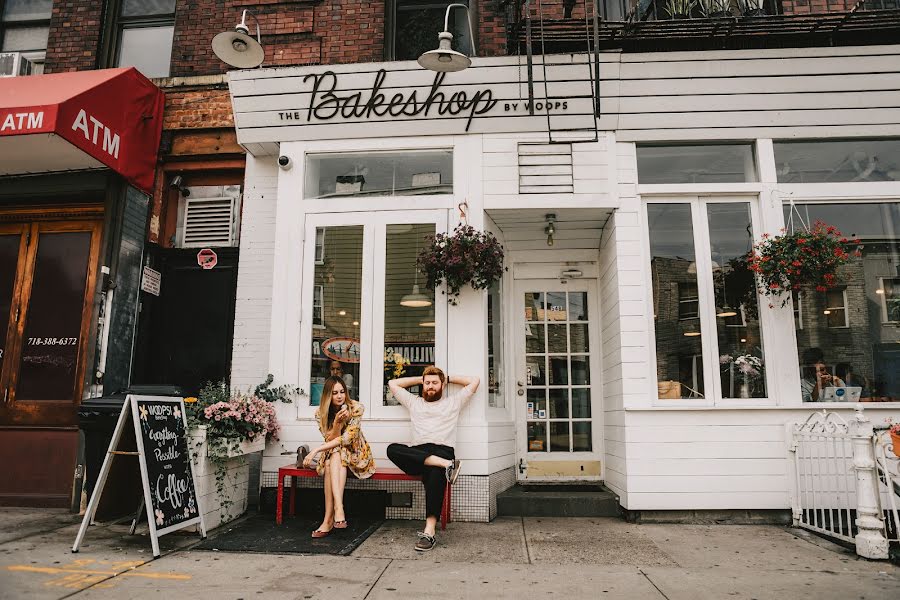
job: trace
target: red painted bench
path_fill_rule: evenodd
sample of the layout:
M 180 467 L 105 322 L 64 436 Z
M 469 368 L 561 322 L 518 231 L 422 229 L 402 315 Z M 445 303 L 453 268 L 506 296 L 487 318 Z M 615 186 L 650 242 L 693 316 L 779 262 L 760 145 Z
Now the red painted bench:
M 288 515 L 293 517 L 295 513 L 296 485 L 297 478 L 301 477 L 318 478 L 318 473 L 313 469 L 299 468 L 294 465 L 288 465 L 278 469 L 278 484 L 276 516 L 276 523 L 280 525 L 283 520 L 283 500 L 284 480 L 286 476 L 291 476 L 291 486 Z M 399 469 L 378 469 L 369 479 L 373 480 L 412 481 L 421 481 L 420 477 L 407 474 Z M 448 484 L 445 489 L 445 493 L 440 518 L 442 531 L 446 529 L 446 524 L 451 521 L 451 490 L 452 486 Z

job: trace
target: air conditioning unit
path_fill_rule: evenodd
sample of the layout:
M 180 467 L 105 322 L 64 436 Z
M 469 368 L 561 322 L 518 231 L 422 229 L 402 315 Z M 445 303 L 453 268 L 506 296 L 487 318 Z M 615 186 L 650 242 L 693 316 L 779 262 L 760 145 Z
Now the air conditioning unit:
M 18 52 L 4 52 L 0 54 L 0 77 L 14 77 L 19 75 L 21 59 L 21 54 Z
M 36 74 L 41 74 L 43 71 L 43 53 L 2 52 L 0 55 L 0 77 L 7 77 L 24 76 Z

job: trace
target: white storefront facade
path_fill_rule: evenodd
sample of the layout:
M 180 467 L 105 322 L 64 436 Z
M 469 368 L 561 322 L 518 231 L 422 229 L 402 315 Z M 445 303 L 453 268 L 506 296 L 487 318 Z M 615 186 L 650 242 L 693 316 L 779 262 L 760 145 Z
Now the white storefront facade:
M 587 56 L 555 54 L 537 66 L 535 116 L 528 115 L 525 70 L 518 57 L 479 59 L 468 70 L 439 76 L 406 62 L 237 71 L 229 76 L 239 142 L 248 150 L 235 324 L 232 384 L 247 387 L 268 373 L 303 390 L 294 404 L 280 405 L 281 439 L 266 447 L 263 486 L 274 486 L 274 473 L 302 443 L 317 445 L 321 439 L 313 418 L 322 382 L 336 365 L 366 410 L 362 428 L 380 466 L 388 466 L 386 446 L 411 439 L 408 417 L 386 391 L 386 379 L 413 374 L 433 362 L 452 374 L 478 374 L 484 383 L 461 417 L 456 452 L 465 464 L 453 498 L 455 519 L 486 521 L 496 516 L 496 494 L 518 481 L 603 481 L 628 511 L 699 510 L 787 510 L 791 504 L 785 425 L 821 408 L 850 412 L 855 403 L 812 402 L 802 383 L 813 358 L 854 388 L 875 423 L 900 412 L 900 45 L 851 48 L 600 54 L 600 117 L 594 121 Z M 783 306 L 755 293 L 741 258 L 764 233 L 775 235 L 789 222 L 824 220 L 863 241 L 866 247 L 837 290 L 801 296 Z M 507 271 L 499 285 L 487 292 L 464 289 L 456 306 L 426 288 L 414 262 L 428 234 L 451 231 L 461 220 L 495 234 L 505 246 Z M 387 516 L 419 518 L 419 500 L 389 508 Z M 749 373 L 740 368 L 749 356 L 759 360 Z

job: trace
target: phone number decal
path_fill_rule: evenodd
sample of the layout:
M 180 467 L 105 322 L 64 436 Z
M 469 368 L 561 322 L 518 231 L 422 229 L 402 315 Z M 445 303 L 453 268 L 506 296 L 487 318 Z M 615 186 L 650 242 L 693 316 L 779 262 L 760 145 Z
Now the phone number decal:
M 49 337 L 29 337 L 27 344 L 33 346 L 40 346 L 44 345 L 49 346 L 73 346 L 77 344 L 78 338 L 72 337 L 68 338 L 62 337 L 63 338 Z

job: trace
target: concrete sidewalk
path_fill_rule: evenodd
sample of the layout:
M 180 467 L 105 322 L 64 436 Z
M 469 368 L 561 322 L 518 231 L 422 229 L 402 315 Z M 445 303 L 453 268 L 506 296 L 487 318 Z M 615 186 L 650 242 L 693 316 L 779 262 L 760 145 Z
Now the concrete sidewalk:
M 866 561 L 837 546 L 789 528 L 770 526 L 634 525 L 615 519 L 501 518 L 490 524 L 454 523 L 440 536 L 438 545 L 431 553 L 419 554 L 412 549 L 418 522 L 388 521 L 349 557 L 223 553 L 192 550 L 196 536 L 172 533 L 160 539 L 163 557 L 152 561 L 147 536 L 128 536 L 125 525 L 92 527 L 79 554 L 70 553 L 79 520 L 65 512 L 0 508 L 0 598 L 80 599 L 158 598 L 162 595 L 222 600 L 244 598 L 513 598 L 517 600 L 541 596 L 617 599 L 788 599 L 814 596 L 818 599 L 900 599 L 900 568 L 887 563 Z

